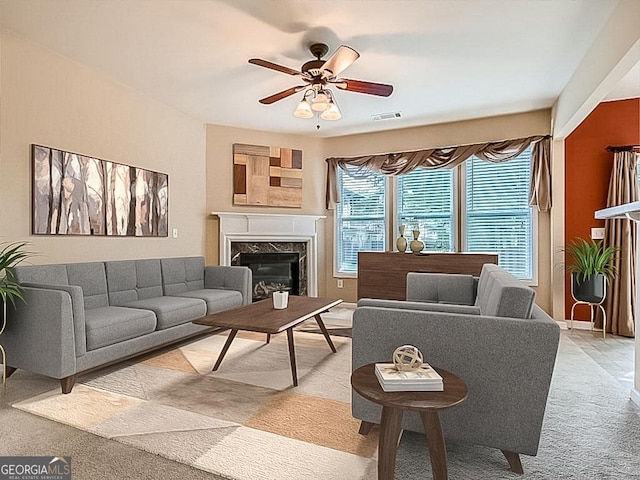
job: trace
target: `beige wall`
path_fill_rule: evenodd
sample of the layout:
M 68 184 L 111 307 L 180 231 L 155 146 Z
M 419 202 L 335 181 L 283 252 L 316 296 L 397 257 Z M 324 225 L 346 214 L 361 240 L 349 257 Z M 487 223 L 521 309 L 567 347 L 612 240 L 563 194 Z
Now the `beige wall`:
M 501 140 L 550 133 L 550 110 L 542 110 L 527 113 L 470 120 L 459 122 L 365 134 L 330 138 L 325 141 L 324 151 L 327 156 L 352 156 L 366 154 L 413 150 L 435 147 L 441 147 Z M 538 229 L 538 274 L 537 299 L 538 304 L 547 311 L 551 311 L 550 286 L 551 277 L 550 238 L 549 213 L 539 214 Z M 330 296 L 337 295 L 349 301 L 355 301 L 357 292 L 356 286 L 357 280 L 344 278 L 344 289 L 338 289 L 333 274 L 333 212 L 328 212 L 327 226 L 325 240 L 327 246 L 326 251 L 327 291 Z
M 2 32 L 0 57 L 1 65 L 0 90 L 2 94 L 0 136 L 0 241 L 28 240 L 32 245 L 32 250 L 39 253 L 32 263 L 45 263 L 190 255 L 201 255 L 204 251 L 205 179 L 205 124 L 105 77 L 97 72 L 7 32 Z M 169 175 L 169 228 L 178 228 L 179 238 L 128 238 L 30 235 L 31 201 L 30 147 L 32 143 L 40 144 L 165 173 Z
M 326 175 L 322 139 L 314 136 L 315 126 L 311 123 L 309 136 L 291 135 L 213 125 L 207 125 L 206 136 L 207 147 L 206 152 L 207 164 L 206 173 L 207 195 L 206 246 L 205 253 L 208 264 L 219 264 L 219 225 L 217 217 L 209 214 L 213 212 L 239 212 L 325 215 L 324 201 L 325 195 L 324 185 Z M 249 206 L 234 206 L 232 202 L 233 196 L 233 143 L 239 143 L 299 149 L 303 151 L 303 208 L 284 208 Z M 319 241 L 318 250 L 319 273 L 318 277 L 319 295 L 325 295 L 326 276 L 323 267 L 326 263 L 325 225 L 327 220 L 322 218 L 318 222 Z
M 1 40 L 0 90 L 2 94 L 0 136 L 0 241 L 28 240 L 39 255 L 33 263 L 44 263 L 204 254 L 210 264 L 218 263 L 218 221 L 210 212 L 254 212 L 328 215 L 326 220 L 319 220 L 319 295 L 340 296 L 349 302 L 356 300 L 356 280 L 344 279 L 344 289 L 337 289 L 333 271 L 333 212 L 325 210 L 325 158 L 463 144 L 549 133 L 549 111 L 544 111 L 384 132 L 329 138 L 315 137 L 313 128 L 306 136 L 282 134 L 214 125 L 203 124 L 92 70 L 4 31 Z M 170 228 L 178 228 L 179 238 L 127 238 L 30 236 L 30 146 L 33 142 L 114 161 L 168 173 L 170 190 Z M 303 208 L 238 207 L 232 204 L 232 147 L 234 142 L 295 148 L 303 150 Z M 538 302 L 548 311 L 550 291 L 549 224 L 547 215 L 540 215 Z

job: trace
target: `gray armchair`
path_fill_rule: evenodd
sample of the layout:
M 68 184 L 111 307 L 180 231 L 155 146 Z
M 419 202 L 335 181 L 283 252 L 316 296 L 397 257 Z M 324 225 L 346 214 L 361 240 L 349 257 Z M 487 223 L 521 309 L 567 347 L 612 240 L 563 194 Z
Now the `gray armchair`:
M 479 279 L 463 275 L 423 274 L 412 273 L 407 276 L 407 301 L 361 299 L 353 316 L 353 371 L 366 363 L 391 361 L 393 350 L 403 344 L 413 344 L 423 352 L 426 362 L 454 373 L 465 381 L 469 392 L 467 400 L 460 405 L 441 413 L 442 428 L 446 439 L 498 448 L 504 453 L 513 471 L 523 473 L 519 454 L 536 455 L 559 341 L 559 326 L 534 303 L 535 292 L 496 265 L 485 265 Z M 363 421 L 361 431 L 366 432 L 372 424 L 380 423 L 381 408 L 353 392 L 353 416 Z M 422 422 L 416 413 L 405 413 L 403 428 L 423 432 Z

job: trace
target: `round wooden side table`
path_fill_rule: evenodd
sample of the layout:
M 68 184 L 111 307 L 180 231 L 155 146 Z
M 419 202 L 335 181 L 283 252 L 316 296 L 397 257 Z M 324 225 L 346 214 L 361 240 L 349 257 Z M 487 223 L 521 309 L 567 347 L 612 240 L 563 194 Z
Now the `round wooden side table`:
M 385 392 L 380 385 L 374 371 L 376 365 L 372 363 L 358 368 L 352 373 L 351 382 L 353 389 L 364 398 L 382 406 L 382 414 L 380 428 L 378 460 L 378 480 L 393 480 L 394 476 L 397 447 L 401 432 L 402 417 L 405 410 L 419 412 L 423 423 L 429 449 L 434 480 L 444 480 L 448 479 L 445 443 L 439 418 L 438 411 L 452 407 L 464 401 L 467 396 L 467 386 L 460 378 L 445 370 L 433 367 L 443 377 L 444 391 L 434 392 Z

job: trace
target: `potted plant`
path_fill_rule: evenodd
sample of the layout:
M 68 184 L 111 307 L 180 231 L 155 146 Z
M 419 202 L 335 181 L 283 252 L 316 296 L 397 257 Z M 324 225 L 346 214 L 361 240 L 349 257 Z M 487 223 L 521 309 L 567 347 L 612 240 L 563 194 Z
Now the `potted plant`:
M 9 301 L 15 308 L 15 299 L 23 300 L 23 291 L 19 283 L 15 280 L 14 267 L 29 257 L 31 253 L 23 249 L 28 245 L 24 242 L 17 242 L 15 243 L 8 243 L 0 244 L 2 248 L 0 251 L 0 298 L 3 304 L 2 316 L 3 322 L 3 328 L 6 317 L 6 306 Z
M 2 334 L 6 326 L 7 308 L 7 302 L 11 302 L 14 307 L 16 298 L 24 301 L 22 288 L 19 283 L 15 280 L 14 267 L 31 255 L 30 252 L 23 250 L 27 243 L 21 242 L 15 242 L 17 243 L 1 244 L 0 255 L 0 297 L 2 304 L 0 335 Z M 0 345 L 0 360 L 2 363 L 2 380 L 3 388 L 6 384 L 7 371 L 5 349 Z
M 283 309 L 287 308 L 288 304 L 289 287 L 283 284 L 275 284 L 274 287 L 275 289 L 272 294 L 273 302 L 274 309 Z
M 619 248 L 612 246 L 605 247 L 602 241 L 587 241 L 578 237 L 566 246 L 565 251 L 571 259 L 565 268 L 572 276 L 572 294 L 577 301 L 592 303 L 601 303 L 606 295 L 606 282 L 610 281 L 617 273 L 612 261 Z

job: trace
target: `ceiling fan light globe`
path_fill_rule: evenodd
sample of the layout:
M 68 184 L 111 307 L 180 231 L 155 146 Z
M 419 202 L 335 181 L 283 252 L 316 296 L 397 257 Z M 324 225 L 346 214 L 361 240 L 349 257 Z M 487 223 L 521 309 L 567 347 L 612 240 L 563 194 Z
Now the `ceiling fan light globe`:
M 342 117 L 341 113 L 339 109 L 335 103 L 332 103 L 329 109 L 325 110 L 320 116 L 322 119 L 331 121 L 338 120 Z
M 315 103 L 312 103 L 311 107 L 314 111 L 323 112 L 329 109 L 330 108 L 330 104 L 328 103 L 319 103 L 313 102 Z
M 331 100 L 328 95 L 321 91 L 315 95 L 312 100 L 311 107 L 314 111 L 322 112 L 329 109 L 331 105 Z
M 296 108 L 293 113 L 296 117 L 305 119 L 312 118 L 314 114 L 309 103 L 306 99 L 302 99 L 298 104 Z
M 312 102 L 315 103 L 323 103 L 325 104 L 329 102 L 329 97 L 323 92 L 325 91 L 321 91 L 313 98 Z

